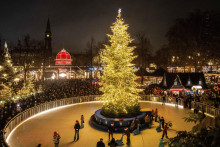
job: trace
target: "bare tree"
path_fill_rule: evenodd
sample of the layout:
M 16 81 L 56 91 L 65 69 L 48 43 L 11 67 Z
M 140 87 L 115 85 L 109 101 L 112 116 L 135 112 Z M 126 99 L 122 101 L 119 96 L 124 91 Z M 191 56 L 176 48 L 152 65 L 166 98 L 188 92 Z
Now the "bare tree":
M 136 64 L 140 67 L 145 69 L 148 66 L 150 59 L 152 52 L 151 54 L 152 46 L 150 40 L 146 35 L 145 33 L 138 33 L 134 36 L 136 36 L 136 41 L 135 43 L 136 47 L 135 51 L 138 56 L 136 60 Z

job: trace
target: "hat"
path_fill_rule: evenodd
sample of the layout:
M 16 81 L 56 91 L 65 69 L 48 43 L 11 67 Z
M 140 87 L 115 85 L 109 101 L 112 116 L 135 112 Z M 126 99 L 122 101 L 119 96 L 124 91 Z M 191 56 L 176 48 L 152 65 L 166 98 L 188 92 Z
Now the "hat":
M 114 125 L 114 122 L 111 122 L 111 125 Z
M 78 120 L 75 121 L 78 122 Z
M 123 128 L 126 130 L 129 128 L 127 127 Z
M 103 138 L 100 138 L 100 141 L 103 141 Z
M 154 109 L 151 110 L 154 111 Z
M 57 133 L 55 130 L 54 135 L 54 136 L 58 134 Z

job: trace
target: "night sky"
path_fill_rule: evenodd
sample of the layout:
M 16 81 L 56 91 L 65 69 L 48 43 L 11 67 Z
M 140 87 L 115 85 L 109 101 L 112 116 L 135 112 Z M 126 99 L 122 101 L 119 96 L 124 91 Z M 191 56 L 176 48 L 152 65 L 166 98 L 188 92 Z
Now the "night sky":
M 174 23 L 175 19 L 181 17 L 186 17 L 188 13 L 197 10 L 195 9 L 206 10 L 211 10 L 220 11 L 220 0 L 145 0 L 0 0 L 0 37 L 7 40 L 7 41 L 16 44 L 18 39 L 21 39 L 26 34 L 30 34 L 31 38 L 38 39 L 36 40 L 44 39 L 44 34 L 48 17 L 49 16 L 51 24 L 51 28 L 53 37 L 53 48 L 54 52 L 60 51 L 63 46 L 69 51 L 85 51 L 86 44 L 92 35 L 96 41 L 103 40 L 110 31 L 109 28 L 115 20 L 118 8 L 122 8 L 122 16 L 129 25 L 130 26 L 129 31 L 132 36 L 138 32 L 144 32 L 150 38 L 155 51 L 159 49 L 166 41 L 165 34 L 170 26 Z

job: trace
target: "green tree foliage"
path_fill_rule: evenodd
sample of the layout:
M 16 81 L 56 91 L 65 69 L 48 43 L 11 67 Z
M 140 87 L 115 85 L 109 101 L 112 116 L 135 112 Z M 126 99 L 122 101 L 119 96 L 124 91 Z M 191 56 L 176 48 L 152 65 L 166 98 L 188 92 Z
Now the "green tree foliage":
M 201 113 L 196 113 L 198 114 L 191 112 L 187 113 L 190 115 L 187 117 L 185 117 L 183 118 L 185 122 L 195 122 L 193 123 L 201 122 L 205 117 L 205 115 Z
M 129 33 L 127 33 L 128 25 L 124 24 L 124 20 L 121 18 L 121 14 L 119 13 L 116 21 L 111 28 L 113 35 L 108 35 L 110 38 L 110 45 L 106 45 L 102 53 L 101 59 L 104 66 L 103 74 L 101 78 L 102 85 L 101 90 L 103 94 L 101 98 L 104 102 L 102 110 L 102 114 L 114 117 L 121 117 L 127 115 L 134 115 L 139 113 L 140 108 L 138 102 L 139 97 L 138 94 L 139 90 L 137 90 L 137 83 L 135 82 L 136 78 L 134 66 L 131 62 L 134 60 L 135 56 L 133 54 L 134 47 L 129 46 L 132 41 L 130 37 Z
M 195 66 L 197 71 L 201 69 L 201 65 L 206 65 L 210 60 L 214 64 L 219 65 L 219 60 L 220 54 L 219 50 L 220 46 L 220 13 L 212 11 L 207 11 L 203 12 L 198 10 L 191 13 L 185 18 L 180 18 L 176 19 L 175 23 L 171 26 L 166 34 L 168 40 L 167 51 L 163 48 L 157 52 L 157 59 L 163 56 L 167 57 L 168 65 L 175 66 L 183 66 L 181 67 L 190 66 Z M 172 62 L 173 56 L 174 58 Z

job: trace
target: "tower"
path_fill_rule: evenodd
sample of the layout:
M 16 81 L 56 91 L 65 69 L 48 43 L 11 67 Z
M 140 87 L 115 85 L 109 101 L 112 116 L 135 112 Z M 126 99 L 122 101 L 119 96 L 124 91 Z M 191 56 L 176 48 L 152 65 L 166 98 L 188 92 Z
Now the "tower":
M 46 30 L 45 35 L 45 47 L 47 55 L 51 57 L 52 55 L 52 47 L 51 43 L 52 39 L 52 35 L 51 31 L 49 18 L 48 18 Z

